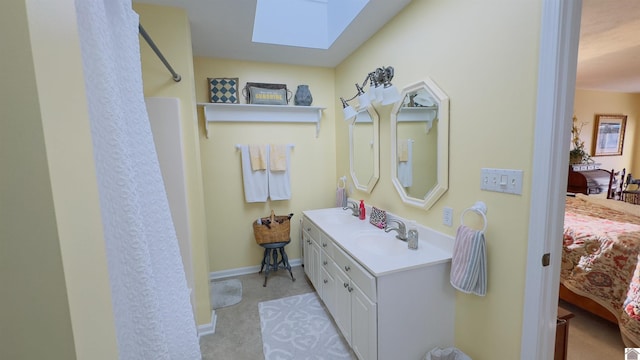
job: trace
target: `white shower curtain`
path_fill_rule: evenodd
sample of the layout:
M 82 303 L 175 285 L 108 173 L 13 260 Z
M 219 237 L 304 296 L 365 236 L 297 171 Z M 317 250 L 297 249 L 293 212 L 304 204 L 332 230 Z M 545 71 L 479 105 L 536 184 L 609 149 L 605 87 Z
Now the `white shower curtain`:
M 131 9 L 131 0 L 76 0 L 76 4 L 84 73 L 99 189 L 101 211 L 106 245 L 117 340 L 120 359 L 178 360 L 202 359 L 183 266 L 156 153 L 143 96 L 138 29 L 138 15 Z

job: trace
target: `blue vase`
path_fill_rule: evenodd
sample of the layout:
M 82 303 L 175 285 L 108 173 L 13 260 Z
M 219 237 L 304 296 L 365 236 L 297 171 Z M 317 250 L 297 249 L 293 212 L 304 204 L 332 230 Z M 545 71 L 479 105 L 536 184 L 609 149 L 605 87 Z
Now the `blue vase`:
M 313 100 L 312 96 L 310 92 L 309 87 L 308 85 L 298 85 L 297 90 L 294 97 L 294 103 L 295 105 L 304 106 L 310 106 Z

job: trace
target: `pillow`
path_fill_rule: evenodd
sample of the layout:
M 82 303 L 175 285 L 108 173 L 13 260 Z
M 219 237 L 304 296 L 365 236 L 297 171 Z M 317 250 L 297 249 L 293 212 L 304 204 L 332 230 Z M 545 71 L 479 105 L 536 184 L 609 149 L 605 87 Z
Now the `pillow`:
M 250 104 L 256 104 L 279 105 L 287 105 L 287 89 L 269 89 L 251 86 L 249 89 L 249 100 Z

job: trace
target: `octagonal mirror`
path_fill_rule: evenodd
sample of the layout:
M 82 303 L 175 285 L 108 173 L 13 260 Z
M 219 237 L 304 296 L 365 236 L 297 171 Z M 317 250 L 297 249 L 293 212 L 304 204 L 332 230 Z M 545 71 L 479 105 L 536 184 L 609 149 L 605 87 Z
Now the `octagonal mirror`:
M 360 109 L 349 127 L 350 159 L 350 173 L 355 187 L 360 190 L 370 194 L 379 179 L 379 117 L 373 106 Z
M 425 79 L 404 88 L 401 95 L 402 100 L 396 103 L 391 113 L 391 137 L 392 181 L 403 202 L 410 205 L 426 209 L 430 209 L 448 189 L 449 105 L 448 96 L 430 79 Z

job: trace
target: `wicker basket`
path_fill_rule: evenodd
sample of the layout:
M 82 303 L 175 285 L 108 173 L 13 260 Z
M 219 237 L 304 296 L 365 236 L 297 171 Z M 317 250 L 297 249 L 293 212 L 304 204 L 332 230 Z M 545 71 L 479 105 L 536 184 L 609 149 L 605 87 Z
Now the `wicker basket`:
M 265 217 L 260 219 L 263 224 L 258 224 L 257 220 L 253 222 L 254 237 L 258 245 L 265 244 L 282 242 L 286 242 L 290 241 L 290 218 L 294 215 L 292 214 L 277 217 L 272 209 L 270 217 Z

